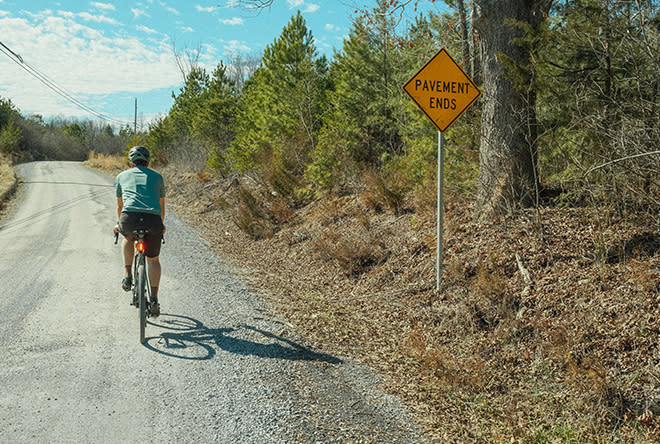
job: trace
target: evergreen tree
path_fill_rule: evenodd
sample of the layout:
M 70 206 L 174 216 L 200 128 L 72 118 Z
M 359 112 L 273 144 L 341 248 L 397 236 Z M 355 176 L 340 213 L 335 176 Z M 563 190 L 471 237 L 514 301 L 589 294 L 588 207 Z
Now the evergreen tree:
M 580 180 L 589 169 L 619 159 L 640 155 L 653 150 L 660 140 L 660 119 L 657 106 L 660 95 L 660 39 L 657 24 L 659 7 L 654 1 L 632 2 L 618 0 L 570 0 L 556 5 L 547 28 L 541 39 L 540 57 L 541 97 L 545 105 L 541 110 L 542 123 L 546 129 L 549 148 L 543 157 L 542 165 L 554 181 Z M 585 178 L 601 185 L 624 201 L 627 189 L 643 195 L 652 184 L 657 189 L 660 185 L 656 179 L 659 162 L 653 156 L 642 156 L 626 162 L 613 164 L 610 168 L 599 169 Z
M 195 136 L 207 144 L 210 156 L 209 162 L 211 167 L 220 172 L 225 171 L 228 166 L 225 159 L 227 150 L 234 137 L 234 130 L 233 126 L 237 100 L 235 84 L 227 75 L 227 68 L 221 61 L 211 75 L 208 86 L 201 96 L 199 110 L 193 119 L 192 125 Z
M 201 98 L 209 83 L 209 77 L 203 68 L 195 67 L 187 75 L 185 84 L 180 90 L 178 95 L 172 94 L 174 103 L 169 113 L 174 132 L 179 138 L 184 139 L 190 137 L 194 131 L 193 121 L 200 108 L 201 102 Z
M 10 154 L 18 150 L 22 137 L 22 132 L 20 128 L 15 125 L 13 121 L 9 121 L 5 126 L 0 129 L 0 153 Z
M 299 10 L 276 40 L 265 49 L 262 65 L 245 85 L 242 94 L 236 138 L 231 149 L 238 167 L 243 169 L 257 166 L 263 169 L 266 180 L 285 194 L 290 194 L 296 186 L 311 152 L 316 147 L 325 98 L 327 61 L 318 55 L 311 32 L 307 28 Z
M 0 128 L 4 127 L 7 124 L 11 121 L 14 121 L 21 118 L 20 114 L 18 110 L 14 105 L 10 99 L 0 98 Z
M 336 55 L 331 71 L 334 89 L 329 96 L 331 111 L 322 132 L 319 144 L 314 154 L 314 159 L 307 174 L 314 183 L 326 187 L 345 182 L 352 176 L 371 168 L 379 168 L 388 157 L 402 152 L 403 144 L 396 117 L 402 110 L 400 78 L 396 75 L 400 57 L 392 16 L 384 13 L 386 2 L 381 2 L 370 17 L 360 17 L 355 21 L 341 52 Z

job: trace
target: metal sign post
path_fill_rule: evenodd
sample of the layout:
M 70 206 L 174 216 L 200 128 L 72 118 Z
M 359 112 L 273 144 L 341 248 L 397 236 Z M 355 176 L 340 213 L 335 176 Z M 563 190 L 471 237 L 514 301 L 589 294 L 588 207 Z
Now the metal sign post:
M 442 132 L 438 131 L 438 157 L 437 190 L 437 225 L 436 248 L 436 291 L 439 291 L 440 284 L 443 266 L 443 248 L 444 204 L 444 194 L 443 190 L 444 186 L 444 136 Z
M 444 48 L 443 48 L 422 67 L 402 88 L 428 117 L 438 129 L 438 156 L 437 205 L 436 280 L 436 290 L 439 291 L 442 274 L 443 260 L 443 238 L 442 240 L 444 198 L 443 194 L 444 148 L 444 133 L 459 116 L 477 100 L 481 93 L 477 87 Z

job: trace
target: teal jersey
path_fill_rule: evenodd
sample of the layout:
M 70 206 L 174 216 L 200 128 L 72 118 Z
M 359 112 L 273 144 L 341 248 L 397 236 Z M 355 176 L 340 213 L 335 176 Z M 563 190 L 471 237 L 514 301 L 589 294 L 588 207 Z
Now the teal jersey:
M 116 178 L 116 196 L 122 198 L 123 202 L 123 212 L 136 212 L 161 215 L 160 199 L 165 197 L 165 187 L 163 177 L 157 172 L 146 167 L 138 166 L 121 172 Z

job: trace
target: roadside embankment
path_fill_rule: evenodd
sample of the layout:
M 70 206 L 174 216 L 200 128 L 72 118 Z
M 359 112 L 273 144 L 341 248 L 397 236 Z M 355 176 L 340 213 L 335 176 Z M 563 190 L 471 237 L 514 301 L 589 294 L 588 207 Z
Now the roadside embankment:
M 0 207 L 2 207 L 6 199 L 15 191 L 18 181 L 13 167 L 9 161 L 0 157 Z

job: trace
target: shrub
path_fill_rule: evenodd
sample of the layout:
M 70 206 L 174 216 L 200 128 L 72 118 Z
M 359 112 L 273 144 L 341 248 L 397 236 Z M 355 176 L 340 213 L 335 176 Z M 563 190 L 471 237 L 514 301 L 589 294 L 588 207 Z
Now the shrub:
M 239 229 L 247 234 L 255 240 L 269 237 L 273 232 L 273 225 L 270 220 L 267 210 L 259 199 L 246 187 L 240 186 L 238 192 L 238 205 L 232 219 Z
M 356 226 L 342 229 L 335 226 L 329 226 L 322 231 L 313 242 L 313 247 L 327 259 L 336 261 L 340 268 L 350 276 L 357 276 L 365 272 L 372 266 L 384 262 L 389 254 L 388 250 L 374 238 L 368 230 L 360 226 Z
M 366 188 L 361 194 L 362 203 L 367 207 L 375 211 L 381 211 L 386 208 L 398 215 L 403 209 L 406 197 L 409 189 L 409 185 L 402 172 L 397 169 L 394 169 L 386 173 L 380 173 L 374 170 L 367 171 L 363 176 L 363 182 Z

